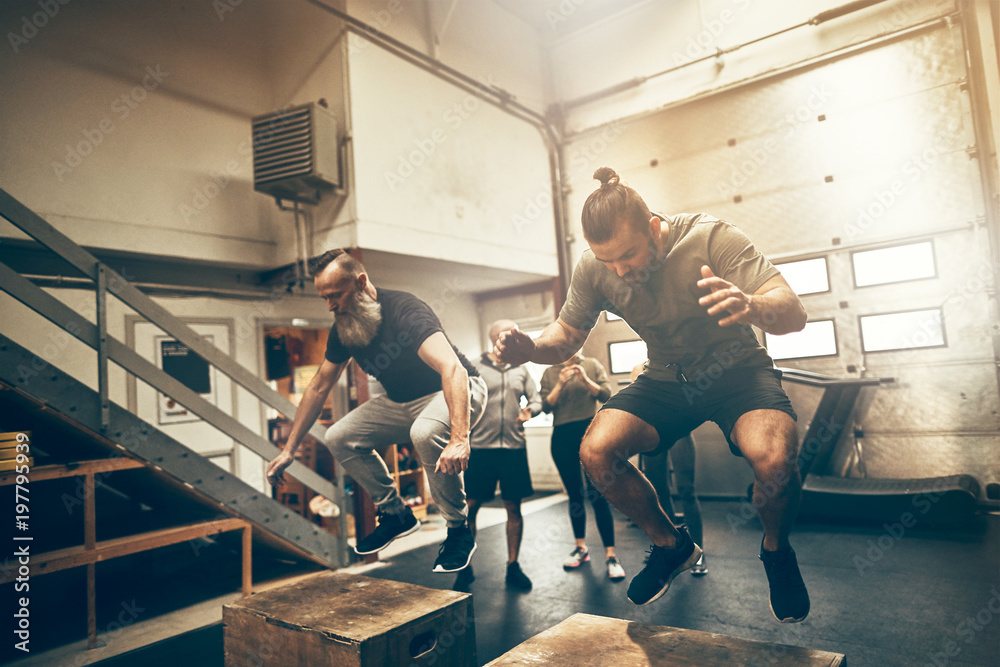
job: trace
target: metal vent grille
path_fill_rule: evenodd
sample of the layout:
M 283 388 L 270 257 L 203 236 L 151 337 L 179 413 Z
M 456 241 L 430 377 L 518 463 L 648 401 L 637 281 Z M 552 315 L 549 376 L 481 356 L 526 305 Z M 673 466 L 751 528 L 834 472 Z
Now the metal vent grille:
M 252 118 L 254 177 L 254 189 L 278 198 L 315 204 L 325 191 L 339 185 L 339 169 L 337 157 L 336 119 L 326 110 L 315 102 Z

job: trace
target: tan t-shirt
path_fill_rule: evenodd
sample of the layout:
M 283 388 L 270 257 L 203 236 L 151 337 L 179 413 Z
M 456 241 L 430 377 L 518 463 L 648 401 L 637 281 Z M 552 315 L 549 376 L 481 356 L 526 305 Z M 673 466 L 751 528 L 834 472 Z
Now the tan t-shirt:
M 542 375 L 540 392 L 543 410 L 553 414 L 553 427 L 572 422 L 592 419 L 596 413 L 598 402 L 606 402 L 611 394 L 611 388 L 607 373 L 598 360 L 586 356 L 578 361 L 571 359 L 563 363 L 548 367 Z M 590 380 L 601 386 L 597 396 L 591 394 L 589 390 L 581 380 L 575 378 L 564 385 L 559 395 L 559 399 L 555 405 L 548 403 L 547 398 L 558 381 L 559 374 L 564 368 L 578 362 Z
M 733 283 L 746 293 L 753 293 L 779 272 L 753 245 L 748 236 L 734 226 L 704 213 L 660 216 L 669 226 L 665 257 L 651 257 L 647 280 L 641 288 L 632 288 L 610 268 L 598 261 L 589 249 L 584 252 L 576 267 L 560 318 L 574 328 L 590 331 L 603 309 L 618 315 L 647 343 L 649 361 L 643 374 L 653 379 L 676 380 L 679 370 L 691 383 L 703 378 L 715 379 L 724 370 L 735 367 L 772 367 L 773 363 L 748 325 L 718 326 L 717 322 L 729 313 L 710 317 L 697 300 L 709 291 L 698 287 L 701 265 L 708 265 L 715 274 Z

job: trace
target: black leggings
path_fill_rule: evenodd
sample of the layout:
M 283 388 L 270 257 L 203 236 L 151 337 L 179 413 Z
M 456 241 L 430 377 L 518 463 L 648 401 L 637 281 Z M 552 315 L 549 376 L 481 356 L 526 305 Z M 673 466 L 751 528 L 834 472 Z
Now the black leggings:
M 575 539 L 584 539 L 586 530 L 586 514 L 584 500 L 585 496 L 589 500 L 593 508 L 598 529 L 603 543 L 605 547 L 614 547 L 614 523 L 608 502 L 596 489 L 582 469 L 580 461 L 580 446 L 586 430 L 590 423 L 589 419 L 554 426 L 551 441 L 551 454 L 569 498 L 569 513 Z

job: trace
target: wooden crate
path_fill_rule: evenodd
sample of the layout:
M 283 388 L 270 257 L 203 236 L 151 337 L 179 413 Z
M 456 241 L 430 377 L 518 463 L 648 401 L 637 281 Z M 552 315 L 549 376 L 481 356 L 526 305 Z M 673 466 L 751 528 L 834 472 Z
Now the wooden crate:
M 225 662 L 226 667 L 312 667 L 341 666 L 377 667 L 402 665 L 464 667 L 477 665 L 472 597 L 468 594 L 430 589 L 414 585 L 336 572 L 325 572 L 290 585 L 267 591 L 223 607 Z
M 792 646 L 740 639 L 712 633 L 647 624 L 578 613 L 521 644 L 488 664 L 488 666 L 535 665 L 578 667 L 616 665 L 642 666 L 661 665 L 681 666 L 738 665 L 810 666 L 821 667 L 847 666 L 845 655 Z

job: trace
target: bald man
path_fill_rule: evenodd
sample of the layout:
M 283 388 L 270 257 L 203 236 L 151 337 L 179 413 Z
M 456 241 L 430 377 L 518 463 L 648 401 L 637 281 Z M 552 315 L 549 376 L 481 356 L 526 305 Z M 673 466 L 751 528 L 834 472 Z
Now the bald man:
M 523 573 L 518 562 L 519 551 L 523 533 L 522 500 L 533 493 L 527 458 L 524 422 L 541 412 L 542 402 L 534 381 L 525 368 L 502 363 L 497 359 L 492 350 L 501 333 L 517 328 L 512 320 L 500 320 L 492 323 L 489 331 L 490 349 L 475 364 L 488 389 L 488 401 L 482 418 L 472 432 L 471 439 L 472 452 L 465 476 L 470 530 L 476 533 L 476 517 L 481 504 L 494 498 L 498 482 L 507 516 L 506 528 L 508 559 L 505 581 L 508 587 L 526 592 L 532 588 L 531 580 Z M 463 588 L 473 579 L 470 566 L 459 575 L 458 586 Z
M 324 441 L 346 473 L 370 495 L 378 510 L 378 525 L 372 533 L 358 540 L 355 551 L 362 555 L 379 552 L 394 540 L 419 530 L 419 523 L 400 497 L 385 464 L 375 449 L 398 443 L 412 442 L 426 472 L 433 498 L 448 527 L 448 534 L 433 568 L 434 572 L 456 572 L 466 568 L 477 545 L 467 523 L 463 477 L 470 456 L 469 432 L 481 416 L 486 400 L 486 385 L 474 366 L 449 342 L 436 315 L 426 303 L 406 292 L 375 287 L 362 265 L 341 248 L 327 252 L 316 261 L 315 287 L 336 318 L 329 334 L 325 359 L 301 398 L 285 448 L 268 466 L 267 479 L 272 485 L 282 481 L 301 440 L 316 420 L 329 393 L 352 358 L 365 372 L 379 380 L 387 392 L 357 407 L 330 427 Z

